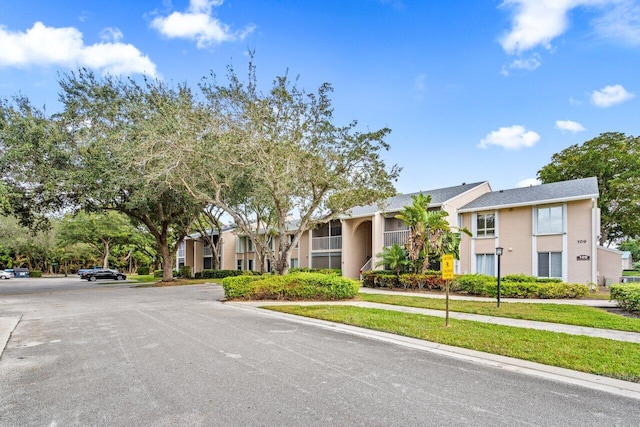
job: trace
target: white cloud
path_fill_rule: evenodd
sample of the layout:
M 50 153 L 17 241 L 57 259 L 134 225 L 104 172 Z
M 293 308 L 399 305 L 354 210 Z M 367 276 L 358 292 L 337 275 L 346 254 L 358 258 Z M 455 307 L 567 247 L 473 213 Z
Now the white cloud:
M 555 122 L 555 127 L 563 131 L 566 131 L 574 133 L 580 132 L 585 130 L 584 126 L 581 124 L 577 122 L 569 120 L 559 120 Z
M 512 69 L 519 70 L 532 71 L 538 68 L 541 64 L 540 56 L 537 54 L 535 54 L 530 57 L 525 59 L 517 59 L 513 61 L 507 66 L 503 66 L 502 73 L 503 75 L 507 76 L 511 73 L 508 71 Z
M 502 147 L 508 150 L 515 150 L 524 147 L 531 147 L 539 141 L 540 135 L 533 131 L 528 131 L 522 126 L 518 125 L 514 125 L 509 127 L 502 127 L 495 131 L 490 132 L 486 137 L 481 140 L 478 147 L 483 148 L 488 148 L 489 145 L 494 145 Z
M 640 7 L 634 0 L 619 0 L 613 4 L 611 8 L 605 14 L 594 21 L 594 27 L 599 34 L 607 38 L 616 39 L 635 46 L 640 45 Z
M 509 54 L 520 53 L 540 45 L 548 49 L 551 48 L 551 40 L 565 32 L 568 26 L 567 12 L 572 8 L 578 5 L 581 1 L 569 0 L 506 0 L 502 3 L 502 7 L 513 7 L 516 11 L 513 17 L 511 31 L 499 39 L 504 50 Z
M 507 54 L 518 54 L 537 47 L 551 49 L 553 40 L 567 31 L 570 25 L 569 15 L 572 10 L 581 7 L 585 7 L 594 10 L 600 14 L 591 23 L 596 31 L 605 37 L 618 39 L 636 45 L 640 44 L 640 8 L 634 0 L 504 0 L 500 6 L 514 10 L 510 30 L 498 40 Z
M 123 33 L 118 28 L 106 27 L 108 28 L 104 28 L 100 33 L 100 36 L 103 41 L 108 42 L 119 42 L 123 37 Z
M 148 57 L 144 55 L 133 45 L 117 42 L 122 35 L 121 31 L 112 29 L 109 36 L 114 42 L 104 42 L 91 45 L 85 45 L 80 31 L 72 27 L 57 28 L 45 26 L 42 22 L 37 22 L 25 32 L 11 32 L 4 27 L 0 27 L 0 67 L 61 66 L 72 68 L 79 67 L 87 67 L 114 74 L 138 73 L 152 75 L 156 75 L 156 66 Z
M 228 25 L 211 16 L 212 8 L 222 5 L 223 0 L 191 0 L 189 7 L 186 12 L 174 12 L 165 17 L 156 17 L 151 23 L 151 27 L 155 29 L 168 38 L 181 38 L 191 40 L 195 40 L 198 48 L 205 48 L 209 46 L 222 43 L 227 41 L 242 40 L 254 30 L 256 26 L 250 25 L 240 32 L 232 32 Z
M 634 94 L 629 92 L 621 85 L 608 85 L 601 89 L 592 92 L 591 97 L 591 101 L 593 105 L 603 108 L 609 107 L 613 105 L 621 103 L 634 98 Z
M 527 187 L 534 186 L 542 184 L 541 183 L 538 179 L 534 178 L 528 178 L 517 183 L 517 187 Z

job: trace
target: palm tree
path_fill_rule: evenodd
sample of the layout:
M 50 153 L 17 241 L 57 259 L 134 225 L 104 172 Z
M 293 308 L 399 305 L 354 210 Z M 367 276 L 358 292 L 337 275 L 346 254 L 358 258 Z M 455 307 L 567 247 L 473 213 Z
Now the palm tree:
M 398 278 L 402 272 L 404 272 L 411 263 L 407 258 L 407 254 L 405 248 L 395 243 L 392 246 L 383 248 L 383 252 L 376 255 L 381 260 L 376 263 L 376 266 L 384 266 L 389 268 L 395 272 Z

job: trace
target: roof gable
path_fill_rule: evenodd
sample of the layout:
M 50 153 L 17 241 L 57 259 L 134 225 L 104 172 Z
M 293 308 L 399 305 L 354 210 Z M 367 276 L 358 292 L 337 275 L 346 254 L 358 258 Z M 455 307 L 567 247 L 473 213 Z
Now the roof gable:
M 454 198 L 474 188 L 486 183 L 485 181 L 466 184 L 465 182 L 461 185 L 423 191 L 407 194 L 393 196 L 384 200 L 379 203 L 374 203 L 369 205 L 356 207 L 350 210 L 345 216 L 350 217 L 358 217 L 370 215 L 380 212 L 396 212 L 401 211 L 404 207 L 412 204 L 412 197 L 419 194 L 430 195 L 431 199 L 430 207 L 437 207 Z
M 597 177 L 586 178 L 538 185 L 497 191 L 486 193 L 459 209 L 460 212 L 478 211 L 476 210 L 542 204 L 596 198 L 599 196 Z

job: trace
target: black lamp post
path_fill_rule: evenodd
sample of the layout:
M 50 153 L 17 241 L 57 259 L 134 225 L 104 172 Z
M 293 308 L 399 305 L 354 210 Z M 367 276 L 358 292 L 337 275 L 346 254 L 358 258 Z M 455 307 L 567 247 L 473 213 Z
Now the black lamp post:
M 495 252 L 498 258 L 497 263 L 497 306 L 499 309 L 500 305 L 500 301 L 501 281 L 501 257 L 503 253 L 503 248 L 501 247 L 496 247 Z

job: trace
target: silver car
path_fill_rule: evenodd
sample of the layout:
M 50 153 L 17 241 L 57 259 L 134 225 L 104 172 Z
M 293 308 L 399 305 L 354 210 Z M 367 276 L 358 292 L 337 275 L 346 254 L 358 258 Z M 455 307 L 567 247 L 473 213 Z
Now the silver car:
M 2 270 L 1 272 L 0 270 L 0 278 L 3 279 L 9 279 L 13 277 L 13 273 L 11 272 L 6 271 Z

